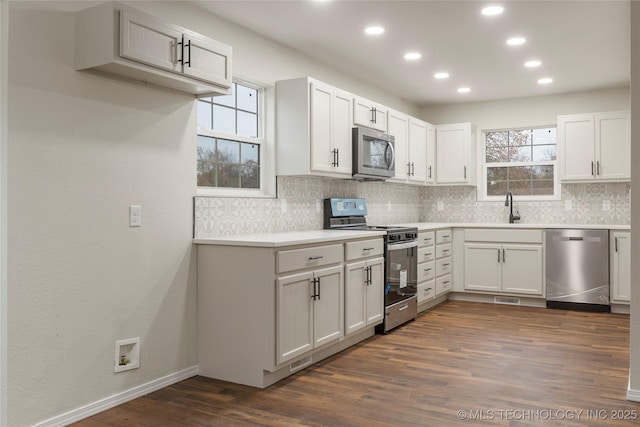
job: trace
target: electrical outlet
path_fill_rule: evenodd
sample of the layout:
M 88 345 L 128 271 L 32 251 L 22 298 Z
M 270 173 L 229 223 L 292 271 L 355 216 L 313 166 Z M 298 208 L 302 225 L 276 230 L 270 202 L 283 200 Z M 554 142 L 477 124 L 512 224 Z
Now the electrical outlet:
M 605 200 L 603 201 L 602 210 L 605 211 L 609 211 L 610 209 L 610 202 L 609 200 Z
M 129 226 L 132 227 L 140 227 L 141 225 L 141 206 L 139 205 L 130 205 L 129 208 Z
M 287 212 L 287 200 L 285 199 L 281 199 L 280 203 L 281 207 L 281 212 L 282 214 L 286 214 Z
M 316 199 L 316 213 L 321 213 L 322 211 L 322 203 L 321 199 Z
M 437 203 L 437 210 L 439 211 L 443 211 L 444 207 L 444 204 L 442 200 L 438 200 Z
M 564 210 L 567 211 L 571 211 L 572 209 L 572 200 L 569 199 L 564 201 Z
M 391 203 L 389 200 L 387 203 L 387 211 L 391 211 Z
M 116 341 L 115 344 L 114 372 L 120 372 L 140 368 L 140 337 Z

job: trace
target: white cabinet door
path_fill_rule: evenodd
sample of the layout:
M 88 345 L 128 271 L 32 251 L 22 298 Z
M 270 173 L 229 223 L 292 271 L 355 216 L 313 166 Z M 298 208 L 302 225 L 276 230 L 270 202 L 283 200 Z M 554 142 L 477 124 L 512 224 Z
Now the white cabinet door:
M 543 267 L 542 246 L 538 245 L 502 245 L 502 291 L 506 292 L 524 294 L 539 295 L 543 295 Z
M 609 180 L 613 181 L 630 180 L 631 175 L 630 168 L 630 114 L 626 112 L 616 112 L 612 113 L 601 113 L 596 115 L 596 172 L 598 180 Z
M 464 123 L 458 124 L 437 126 L 436 139 L 436 180 L 437 184 L 469 184 L 472 176 L 470 160 L 469 159 L 470 155 L 471 133 L 470 124 Z
M 353 119 L 354 125 L 364 126 L 384 132 L 387 132 L 387 108 L 364 98 L 358 97 L 354 97 L 353 102 Z
M 464 272 L 464 285 L 465 289 L 474 290 L 497 291 L 501 291 L 501 245 L 466 243 L 464 251 L 464 261 L 465 265 Z
M 232 83 L 231 68 L 231 58 L 232 50 L 230 46 L 191 32 L 185 32 L 184 44 L 182 53 L 183 63 L 182 71 L 184 75 L 217 85 L 223 88 L 230 88 Z
M 313 80 L 310 85 L 310 128 L 311 160 L 310 170 L 320 172 L 328 172 L 332 174 L 340 174 L 350 178 L 352 169 L 351 158 L 351 101 L 352 95 L 337 89 L 329 85 Z
M 345 303 L 346 335 L 355 332 L 369 325 L 377 323 L 383 319 L 384 307 L 383 280 L 384 258 L 376 258 L 376 259 L 351 263 L 346 265 L 345 295 Z
M 342 266 L 338 266 L 314 271 L 313 275 L 318 282 L 316 286 L 316 298 L 313 302 L 313 329 L 314 347 L 318 347 L 341 338 L 344 334 L 344 282 L 343 278 L 344 270 Z
M 436 173 L 435 169 L 436 163 L 436 126 L 427 123 L 427 132 L 426 155 L 426 184 L 435 184 L 436 180 Z
M 631 235 L 629 232 L 613 232 L 610 240 L 611 248 L 611 301 L 615 303 L 624 303 L 628 304 L 630 302 L 631 284 L 630 271 L 631 255 L 630 251 Z
M 367 326 L 382 320 L 384 313 L 384 294 L 383 290 L 384 284 L 384 258 L 377 258 L 377 259 L 369 261 L 367 263 L 370 270 L 369 284 L 366 288 L 366 312 Z
M 395 167 L 395 177 L 390 179 L 394 181 L 406 182 L 408 178 L 410 170 L 410 164 L 408 159 L 409 129 L 409 118 L 406 114 L 391 110 L 388 112 L 388 134 L 393 135 L 394 139 Z
M 306 272 L 277 279 L 277 305 L 276 309 L 277 317 L 277 365 L 309 351 L 314 348 L 313 293 L 313 288 L 312 284 L 313 272 Z
M 411 164 L 411 174 L 408 179 L 412 182 L 421 183 L 426 183 L 427 179 L 427 123 L 410 117 L 409 122 L 409 157 Z
M 336 154 L 336 163 L 333 168 L 334 172 L 342 174 L 348 177 L 352 176 L 352 101 L 353 95 L 333 87 L 332 106 L 332 148 Z
M 558 120 L 557 136 L 560 147 L 560 151 L 562 170 L 561 180 L 566 181 L 576 181 L 591 180 L 595 179 L 595 173 L 596 165 L 594 156 L 595 150 L 595 135 L 594 130 L 595 123 L 593 114 L 582 114 L 578 115 L 560 116 Z
M 182 72 L 182 66 L 179 62 L 181 55 L 182 32 L 144 14 L 128 9 L 123 9 L 120 15 L 120 56 L 155 67 L 174 72 Z

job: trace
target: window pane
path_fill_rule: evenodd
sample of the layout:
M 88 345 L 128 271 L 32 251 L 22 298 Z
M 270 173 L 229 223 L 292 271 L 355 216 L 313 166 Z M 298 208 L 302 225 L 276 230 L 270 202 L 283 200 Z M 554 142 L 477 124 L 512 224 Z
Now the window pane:
M 259 145 L 255 144 L 243 143 L 241 145 L 241 163 L 246 164 L 251 164 L 249 163 L 258 164 L 259 162 Z
M 537 180 L 532 182 L 532 195 L 554 195 L 554 180 Z
M 542 145 L 540 146 L 533 146 L 533 162 L 549 161 L 556 160 L 556 145 Z
M 258 111 L 258 101 L 257 90 L 252 88 L 247 87 L 242 85 L 237 85 L 237 108 L 243 110 L 255 113 L 259 112 Z
M 512 195 L 531 195 L 531 180 L 521 181 L 512 181 L 510 180 L 508 184 L 508 190 L 514 194 Z
M 508 177 L 509 181 L 518 180 L 525 180 L 529 181 L 531 178 L 531 166 L 526 166 L 524 167 L 508 167 Z
M 246 113 L 238 110 L 237 115 L 238 119 L 237 134 L 248 137 L 258 137 L 258 130 L 257 115 L 250 113 Z
M 510 162 L 530 162 L 532 158 L 532 151 L 531 146 L 524 146 L 520 147 L 514 147 L 511 149 L 511 153 Z
M 504 147 L 508 146 L 508 131 L 495 131 L 491 132 L 487 132 L 486 137 L 486 144 L 487 148 L 492 147 L 490 148 Z
M 507 182 L 505 181 L 493 181 L 487 184 L 487 195 L 491 196 L 504 195 L 507 193 Z
M 554 176 L 554 167 L 550 165 L 548 166 L 532 166 L 532 180 L 539 180 L 544 179 L 549 180 L 549 179 L 553 180 Z
M 240 143 L 235 141 L 225 140 L 219 139 L 217 147 L 217 163 L 238 163 L 240 158 Z
M 200 186 L 210 187 L 215 186 L 215 166 L 212 162 L 208 162 L 198 161 L 197 185 Z
M 235 114 L 235 110 L 230 108 L 214 105 L 213 108 L 213 130 L 226 133 L 235 134 L 236 132 Z
M 516 130 L 509 132 L 509 144 L 512 146 L 520 146 L 531 145 L 531 130 Z
M 214 160 L 215 144 L 215 138 L 207 137 L 198 135 L 197 140 L 197 160 Z
M 259 183 L 260 173 L 259 166 L 255 165 L 243 165 L 242 168 L 241 184 L 241 188 L 259 188 Z
M 556 144 L 556 128 L 546 128 L 542 129 L 533 129 L 533 145 L 552 144 Z
M 236 104 L 235 101 L 236 84 L 234 83 L 232 86 L 232 92 L 230 95 L 218 96 L 212 98 L 213 102 L 213 103 L 230 107 L 235 107 Z
M 487 148 L 486 153 L 486 162 L 490 163 L 494 163 L 509 162 L 509 150 L 507 146 L 503 148 Z
M 212 120 L 212 115 L 211 104 L 201 101 L 197 101 L 197 129 L 205 129 L 209 130 L 213 127 L 211 126 Z
M 217 187 L 233 187 L 237 188 L 240 187 L 240 166 L 233 164 L 218 164 Z
M 503 167 L 489 167 L 491 168 L 487 168 L 487 179 L 488 181 L 499 180 L 507 180 L 507 168 Z

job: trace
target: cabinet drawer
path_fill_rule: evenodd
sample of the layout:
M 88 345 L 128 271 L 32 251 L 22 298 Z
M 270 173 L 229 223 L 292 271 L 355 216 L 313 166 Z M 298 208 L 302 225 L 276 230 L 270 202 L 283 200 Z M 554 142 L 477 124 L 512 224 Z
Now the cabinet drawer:
M 280 251 L 277 254 L 277 273 L 282 273 L 290 271 L 312 268 L 332 264 L 341 263 L 344 258 L 344 252 L 342 244 L 329 245 L 300 249 Z
M 427 232 L 422 232 L 418 233 L 418 245 L 419 247 L 432 245 L 435 243 L 435 232 L 433 231 L 425 231 Z
M 451 255 L 451 243 L 446 243 L 448 244 L 438 244 L 436 247 L 436 251 L 435 251 L 437 259 L 445 257 L 450 257 Z
M 374 256 L 382 256 L 384 249 L 383 239 L 379 238 L 377 239 L 373 239 L 346 243 L 346 259 L 347 261 Z
M 419 263 L 424 262 L 431 261 L 435 259 L 435 248 L 432 246 L 428 247 L 422 248 L 418 248 L 418 257 L 417 262 Z
M 417 302 L 420 303 L 434 298 L 436 294 L 435 286 L 435 282 L 436 281 L 432 280 L 427 282 L 418 284 L 417 289 Z
M 435 281 L 436 295 L 439 295 L 443 293 L 451 291 L 452 287 L 452 279 L 451 274 L 447 274 L 447 275 L 440 277 L 438 277 Z
M 452 238 L 452 230 L 450 229 L 446 229 L 444 230 L 437 230 L 436 233 L 436 244 L 446 243 L 451 242 Z
M 422 263 L 418 264 L 417 269 L 417 279 L 418 283 L 433 279 L 435 276 L 435 265 L 434 260 L 430 262 Z
M 451 257 L 448 257 L 436 260 L 436 275 L 438 276 L 442 276 L 442 275 L 451 273 L 452 269 L 452 262 Z

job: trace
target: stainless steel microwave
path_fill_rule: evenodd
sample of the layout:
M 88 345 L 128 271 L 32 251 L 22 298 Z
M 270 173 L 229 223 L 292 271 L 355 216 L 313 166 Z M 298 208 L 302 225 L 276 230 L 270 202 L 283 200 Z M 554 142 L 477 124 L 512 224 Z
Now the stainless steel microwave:
M 395 176 L 395 164 L 394 137 L 390 135 L 364 127 L 354 127 L 352 131 L 353 141 L 353 151 L 352 155 L 353 167 L 352 172 L 353 178 L 368 180 L 384 180 Z

